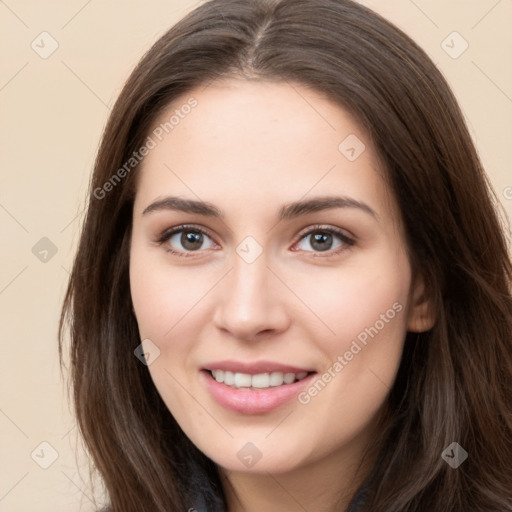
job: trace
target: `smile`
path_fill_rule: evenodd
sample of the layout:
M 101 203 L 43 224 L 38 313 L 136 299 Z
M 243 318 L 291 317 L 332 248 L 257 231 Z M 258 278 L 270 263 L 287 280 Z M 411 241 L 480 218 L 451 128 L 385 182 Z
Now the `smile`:
M 218 383 L 222 383 L 233 388 L 250 388 L 263 389 L 291 384 L 297 381 L 304 379 L 308 374 L 308 372 L 291 373 L 293 372 L 285 373 L 276 371 L 271 373 L 261 373 L 254 375 L 245 373 L 226 371 L 215 369 L 211 371 L 212 376 Z
M 215 369 L 211 371 L 203 369 L 200 373 L 200 379 L 214 401 L 223 408 L 233 412 L 249 415 L 268 413 L 292 401 L 310 384 L 317 372 L 268 372 L 252 374 Z

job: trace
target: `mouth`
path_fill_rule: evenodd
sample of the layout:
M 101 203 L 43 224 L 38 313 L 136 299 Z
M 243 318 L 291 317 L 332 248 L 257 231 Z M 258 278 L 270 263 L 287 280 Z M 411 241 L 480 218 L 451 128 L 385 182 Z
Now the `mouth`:
M 251 415 L 269 413 L 294 400 L 314 379 L 318 372 L 290 367 L 279 367 L 287 371 L 275 371 L 276 365 L 266 365 L 267 371 L 262 371 L 262 365 L 254 365 L 244 372 L 228 370 L 216 367 L 213 364 L 211 368 L 205 368 L 200 371 L 201 381 L 212 398 L 223 408 L 236 413 Z M 237 369 L 242 369 L 238 364 Z M 294 369 L 299 371 L 288 371 Z M 233 365 L 229 366 L 234 370 Z
M 275 371 L 273 372 L 265 372 L 254 374 L 217 369 L 205 370 L 217 383 L 221 383 L 235 389 L 242 389 L 240 388 L 255 390 L 274 388 L 293 384 L 306 378 L 310 375 L 316 373 L 312 371 L 288 372 Z

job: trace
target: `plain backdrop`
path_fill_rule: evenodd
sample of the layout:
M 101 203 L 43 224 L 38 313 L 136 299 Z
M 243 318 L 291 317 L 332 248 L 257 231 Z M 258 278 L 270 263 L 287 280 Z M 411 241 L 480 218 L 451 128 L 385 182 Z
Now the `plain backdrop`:
M 0 303 L 2 350 L 0 361 L 0 512 L 72 512 L 93 510 L 86 459 L 81 452 L 74 421 L 67 402 L 65 380 L 59 369 L 56 334 L 60 308 L 74 253 L 94 157 L 109 111 L 134 65 L 159 36 L 199 3 L 189 0 L 122 1 L 118 0 L 0 0 L 0 134 L 1 138 L 0 165 Z M 418 41 L 448 79 L 462 107 L 475 142 L 497 194 L 509 217 L 512 212 L 512 32 L 510 28 L 512 4 L 511 0 L 367 0 L 362 2 L 385 16 Z

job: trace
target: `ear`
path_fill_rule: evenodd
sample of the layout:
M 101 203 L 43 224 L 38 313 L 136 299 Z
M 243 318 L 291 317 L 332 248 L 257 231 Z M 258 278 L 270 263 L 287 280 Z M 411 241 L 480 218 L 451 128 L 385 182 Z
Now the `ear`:
M 423 276 L 418 274 L 414 279 L 411 286 L 410 299 L 410 305 L 408 315 L 408 319 L 407 330 L 411 332 L 421 333 L 430 330 L 434 325 L 436 321 L 436 316 L 432 299 L 428 296 Z

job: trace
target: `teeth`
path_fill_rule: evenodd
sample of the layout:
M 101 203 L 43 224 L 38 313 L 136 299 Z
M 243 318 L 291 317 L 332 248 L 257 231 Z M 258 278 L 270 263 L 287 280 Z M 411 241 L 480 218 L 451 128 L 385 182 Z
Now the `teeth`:
M 269 381 L 269 385 L 272 386 L 279 386 L 283 384 L 283 377 L 284 377 L 282 372 L 274 372 L 270 374 Z
M 251 375 L 240 373 L 235 373 L 234 380 L 234 386 L 238 388 L 243 387 L 249 387 L 251 386 L 251 382 L 252 380 Z
M 284 376 L 284 383 L 289 384 L 293 383 L 295 379 L 295 374 L 293 373 L 286 373 Z
M 266 373 L 261 374 L 253 375 L 252 378 L 249 378 L 249 386 L 255 387 L 258 388 L 266 388 L 270 387 L 270 374 Z
M 225 371 L 224 373 L 224 377 L 223 382 L 228 385 L 232 386 L 235 382 L 234 378 L 235 374 L 229 371 Z
M 242 373 L 234 373 L 229 371 L 217 370 L 212 370 L 211 372 L 216 381 L 220 383 L 223 383 L 231 387 L 239 388 L 243 387 L 248 388 L 250 387 L 264 389 L 266 388 L 280 386 L 284 384 L 291 384 L 297 380 L 301 380 L 307 376 L 309 372 L 289 373 L 276 372 L 268 373 L 264 373 L 253 375 Z

